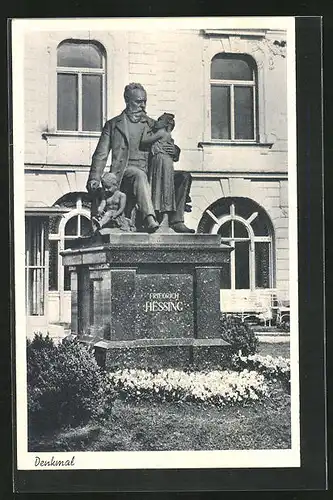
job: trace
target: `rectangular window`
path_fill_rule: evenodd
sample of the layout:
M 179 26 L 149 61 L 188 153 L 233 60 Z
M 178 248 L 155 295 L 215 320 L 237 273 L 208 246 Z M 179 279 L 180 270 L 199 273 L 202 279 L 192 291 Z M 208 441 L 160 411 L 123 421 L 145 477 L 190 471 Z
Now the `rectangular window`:
M 210 83 L 211 93 L 211 135 L 212 139 L 228 141 L 256 141 L 256 68 L 255 61 L 250 57 L 246 55 L 230 54 L 219 53 L 212 58 L 211 65 Z
M 234 86 L 234 108 L 235 130 L 235 139 L 244 140 L 249 140 L 254 139 L 254 125 L 253 102 L 253 87 L 238 86 Z
M 58 76 L 57 103 L 57 126 L 59 130 L 78 130 L 78 75 L 74 74 L 66 74 L 60 73 Z
M 35 217 L 26 219 L 26 261 L 25 265 L 26 275 L 26 311 L 27 315 L 36 316 L 41 316 L 45 314 L 45 265 L 45 249 L 46 239 L 45 220 L 42 218 Z
M 213 85 L 211 89 L 211 113 L 212 135 L 212 139 L 231 139 L 230 120 L 230 88 L 226 86 L 217 86 Z
M 85 131 L 100 131 L 102 126 L 102 75 L 82 75 L 82 129 Z
M 49 240 L 49 289 L 50 291 L 54 291 L 58 290 L 58 241 L 53 240 Z
M 270 288 L 270 275 L 269 271 L 270 267 L 270 242 L 255 242 L 255 280 L 256 288 Z
M 64 291 L 70 291 L 71 289 L 71 274 L 69 270 L 68 266 L 64 266 Z M 65 239 L 64 245 L 64 249 L 72 248 L 71 247 L 74 242 L 75 244 L 76 239 Z
M 249 241 L 239 241 L 235 243 L 235 289 L 249 289 L 250 287 L 249 259 Z

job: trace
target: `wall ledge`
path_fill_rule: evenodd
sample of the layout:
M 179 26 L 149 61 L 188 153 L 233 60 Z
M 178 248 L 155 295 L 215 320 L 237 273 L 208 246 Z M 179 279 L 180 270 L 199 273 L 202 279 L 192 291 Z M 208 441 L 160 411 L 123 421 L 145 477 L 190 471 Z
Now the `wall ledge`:
M 225 141 L 212 140 L 208 141 L 200 141 L 197 146 L 197 147 L 202 149 L 208 147 L 220 148 L 229 147 L 244 147 L 256 149 L 271 149 L 274 143 L 272 142 L 263 143 L 243 141 Z

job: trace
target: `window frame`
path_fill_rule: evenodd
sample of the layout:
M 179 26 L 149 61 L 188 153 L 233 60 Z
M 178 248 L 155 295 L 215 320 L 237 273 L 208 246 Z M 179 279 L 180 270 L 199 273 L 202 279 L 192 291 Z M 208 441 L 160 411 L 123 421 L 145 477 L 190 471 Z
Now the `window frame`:
M 241 223 L 245 226 L 249 236 L 248 238 L 242 237 L 221 237 L 221 243 L 229 244 L 235 250 L 235 243 L 239 241 L 249 241 L 249 288 L 243 289 L 236 288 L 236 268 L 235 253 L 233 250 L 230 254 L 230 264 L 231 274 L 230 278 L 231 284 L 230 291 L 243 290 L 259 290 L 272 289 L 274 286 L 274 253 L 273 234 L 271 229 L 269 236 L 256 236 L 251 225 L 251 222 L 261 215 L 255 211 L 246 219 L 236 214 L 237 208 L 237 201 L 230 205 L 230 212 L 217 217 L 213 213 L 209 208 L 205 210 L 204 214 L 208 214 L 214 223 L 210 230 L 210 234 L 217 234 L 222 225 L 230 221 L 237 221 Z M 269 243 L 269 286 L 264 288 L 265 287 L 256 287 L 256 276 L 255 243 L 265 242 Z
M 78 229 L 78 234 L 80 230 L 80 217 L 84 217 L 90 221 L 90 211 L 83 207 L 82 201 L 82 197 L 78 195 L 75 206 L 72 207 L 74 208 L 61 217 L 59 224 L 57 233 L 49 233 L 48 237 L 49 241 L 58 241 L 58 286 L 56 290 L 49 290 L 49 283 L 47 283 L 47 287 L 48 293 L 63 294 L 70 293 L 70 290 L 65 290 L 64 283 L 64 276 L 65 272 L 64 267 L 62 263 L 62 258 L 60 254 L 65 248 L 65 240 L 72 240 L 80 237 L 80 235 L 65 235 L 65 228 L 68 221 L 74 217 L 79 216 Z
M 102 68 L 92 68 L 64 66 L 58 66 L 58 62 L 56 60 L 56 133 L 70 135 L 94 135 L 99 136 L 106 119 L 106 56 L 104 47 L 98 42 L 90 40 L 64 40 L 57 45 L 57 55 L 59 49 L 63 44 L 68 43 L 75 45 L 85 44 L 92 45 L 99 51 L 102 62 Z M 78 79 L 77 85 L 78 99 L 77 121 L 78 125 L 78 130 L 65 130 L 58 127 L 58 74 L 66 74 L 77 75 Z M 102 75 L 102 87 L 101 104 L 102 108 L 101 125 L 100 131 L 83 130 L 82 125 L 82 117 L 83 113 L 82 98 L 83 93 L 82 84 L 82 75 Z
M 45 317 L 47 313 L 47 306 L 46 295 L 48 288 L 48 263 L 47 246 L 48 240 L 46 224 L 46 219 L 37 217 L 27 217 L 25 225 L 25 237 L 26 241 L 25 250 L 25 287 L 26 309 L 26 317 Z M 31 297 L 29 285 L 31 273 L 33 276 L 34 292 L 36 295 L 36 301 L 30 302 Z M 30 253 L 32 249 L 29 242 L 33 242 L 36 254 L 36 263 L 31 265 L 30 262 Z M 31 310 L 34 310 L 34 304 L 36 309 L 37 313 L 32 313 Z M 39 280 L 38 278 L 39 271 Z
M 259 134 L 258 125 L 258 73 L 256 63 L 252 56 L 247 54 L 223 53 L 220 52 L 215 54 L 211 59 L 210 64 L 210 83 L 209 87 L 210 91 L 209 95 L 210 97 L 210 140 L 217 143 L 246 144 L 254 144 L 258 143 Z M 234 92 L 235 86 L 242 87 L 251 87 L 253 91 L 253 139 L 239 139 L 235 138 L 235 103 Z M 224 138 L 212 138 L 212 107 L 211 102 L 212 88 L 213 86 L 218 87 L 226 87 L 230 89 L 230 139 Z M 240 80 L 218 79 L 211 78 L 211 69 L 214 58 L 219 55 L 223 55 L 226 60 L 241 60 L 246 62 L 250 68 L 253 76 L 253 80 Z

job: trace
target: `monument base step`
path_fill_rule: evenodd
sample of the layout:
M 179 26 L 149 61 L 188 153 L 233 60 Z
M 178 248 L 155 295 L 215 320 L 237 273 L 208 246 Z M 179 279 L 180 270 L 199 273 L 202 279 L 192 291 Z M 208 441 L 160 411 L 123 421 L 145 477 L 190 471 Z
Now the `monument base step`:
M 228 348 L 230 344 L 222 339 L 216 338 L 196 339 L 198 338 L 180 338 L 158 339 L 146 338 L 124 341 L 111 341 L 87 335 L 83 336 L 69 335 L 68 338 L 77 339 L 84 344 L 94 348 L 95 356 L 98 363 L 101 367 L 107 370 L 123 369 L 127 368 L 150 369 L 162 369 L 166 368 L 185 369 L 200 369 L 209 365 L 213 367 L 218 367 L 224 364 L 223 360 L 230 357 Z
M 173 246 L 198 247 L 216 246 L 229 249 L 229 245 L 221 244 L 219 236 L 214 234 L 203 234 L 179 233 L 158 231 L 152 234 L 136 232 L 113 231 L 108 229 L 102 229 L 100 232 L 93 235 L 79 238 L 72 243 L 72 249 L 87 248 L 100 245 L 104 245 L 137 246 L 147 246 L 152 247 L 169 245 Z
M 95 355 L 97 361 L 100 366 L 107 370 L 123 369 L 127 368 L 150 369 L 163 369 L 167 368 L 184 369 L 188 369 L 199 368 L 210 364 L 214 366 L 219 366 L 227 355 L 229 344 L 222 339 L 200 339 L 186 338 L 152 339 L 138 339 L 126 341 L 110 341 L 102 339 L 93 339 L 87 336 L 79 338 L 81 341 L 90 346 L 94 347 Z
M 125 349 L 129 348 L 152 347 L 184 346 L 192 346 L 196 347 L 201 346 L 207 347 L 214 346 L 224 346 L 231 345 L 222 339 L 216 338 L 207 339 L 185 338 L 141 338 L 143 339 L 125 340 L 116 341 L 112 340 L 101 340 L 95 343 L 94 347 L 106 349 Z

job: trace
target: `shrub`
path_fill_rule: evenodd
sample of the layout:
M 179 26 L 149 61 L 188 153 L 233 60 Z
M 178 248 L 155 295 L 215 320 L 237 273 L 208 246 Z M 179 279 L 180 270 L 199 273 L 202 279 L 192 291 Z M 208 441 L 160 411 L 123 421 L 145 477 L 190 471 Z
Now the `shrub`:
M 257 352 L 259 342 L 251 327 L 236 316 L 227 316 L 223 314 L 221 315 L 220 330 L 221 338 L 230 344 L 229 351 L 232 354 L 237 353 L 241 351 L 243 355 L 248 356 Z
M 289 333 L 290 331 L 290 322 L 289 320 L 285 320 L 281 322 L 280 326 L 281 330 L 282 330 Z
M 102 415 L 107 396 L 104 387 L 104 379 L 103 374 L 95 359 L 92 351 L 78 341 L 65 339 L 62 343 L 55 345 L 52 339 L 47 336 L 35 335 L 34 339 L 27 342 L 27 378 L 29 422 L 30 426 L 38 426 L 38 430 L 43 430 L 84 423 L 90 419 L 96 419 Z

